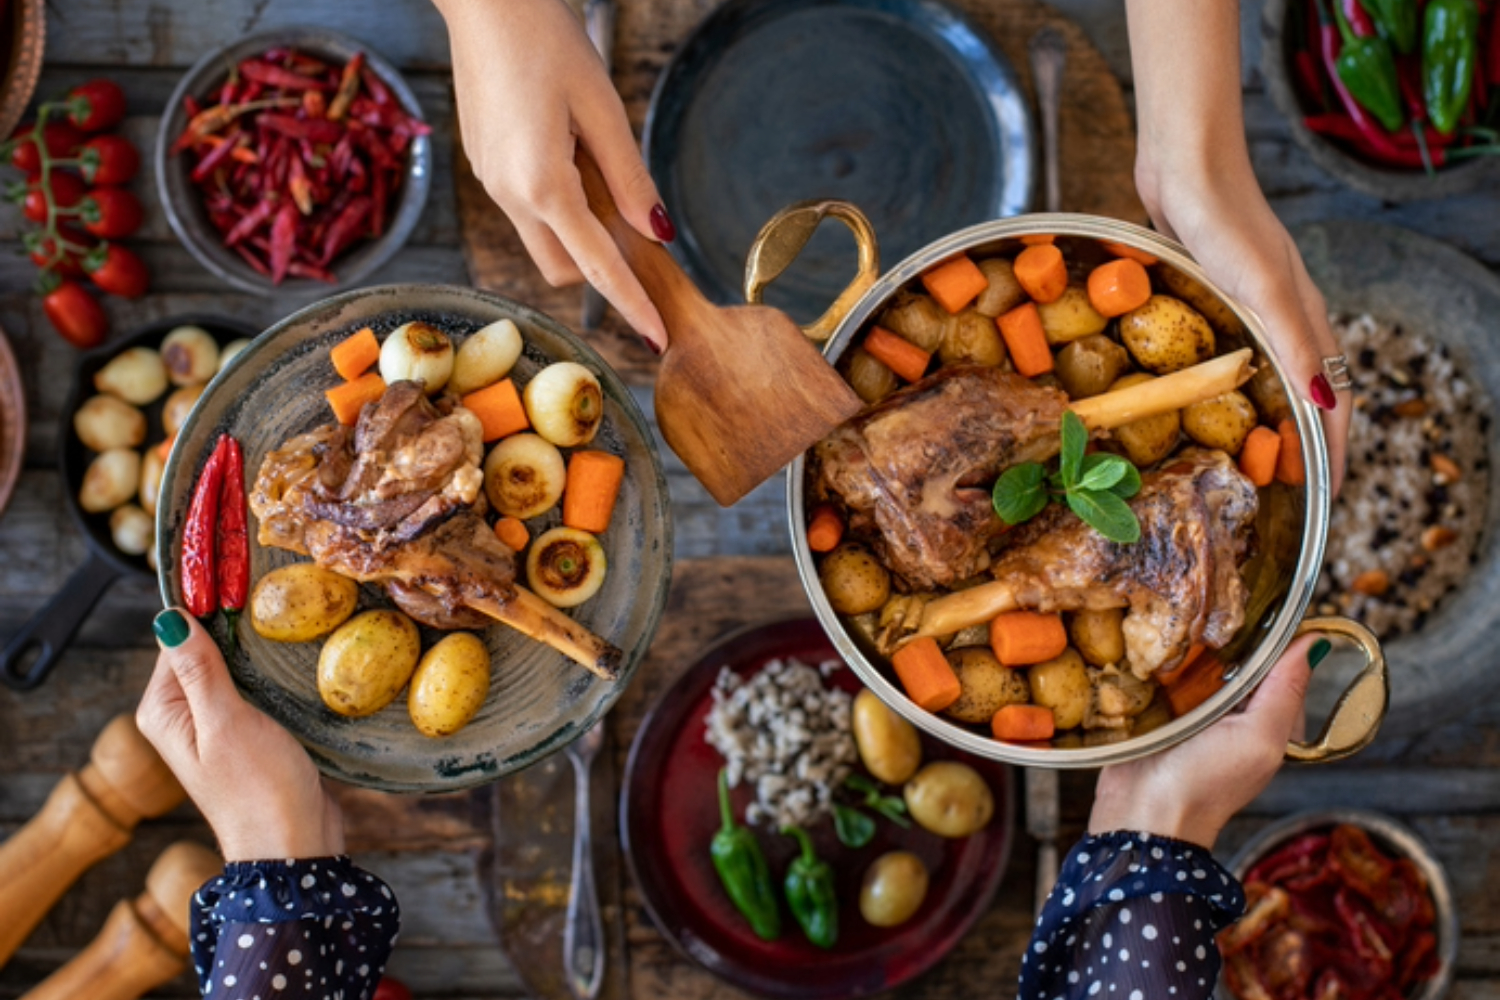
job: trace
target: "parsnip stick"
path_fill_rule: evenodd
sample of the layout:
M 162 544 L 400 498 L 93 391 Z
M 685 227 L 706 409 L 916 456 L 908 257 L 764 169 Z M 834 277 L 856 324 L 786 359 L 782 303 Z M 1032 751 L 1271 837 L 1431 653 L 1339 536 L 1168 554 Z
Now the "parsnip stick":
M 581 624 L 521 586 L 515 586 L 515 599 L 504 602 L 476 598 L 467 602 L 469 606 L 562 653 L 603 679 L 611 681 L 618 679 L 623 655 L 621 650 L 594 634 Z
M 943 596 L 927 603 L 923 609 L 921 620 L 915 635 L 936 637 L 955 633 L 969 627 L 987 622 L 998 615 L 1018 609 L 1013 589 L 1006 581 L 998 580 Z
M 1144 383 L 1074 402 L 1070 408 L 1091 429 L 1113 428 L 1210 399 L 1231 391 L 1249 379 L 1254 371 L 1250 363 L 1253 351 L 1246 348 L 1180 371 L 1156 378 Z

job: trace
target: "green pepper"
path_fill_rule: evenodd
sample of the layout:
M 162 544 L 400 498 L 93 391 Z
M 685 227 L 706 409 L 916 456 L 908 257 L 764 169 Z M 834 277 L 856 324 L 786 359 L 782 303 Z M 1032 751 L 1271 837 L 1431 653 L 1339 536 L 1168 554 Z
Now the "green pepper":
M 1343 43 L 1335 62 L 1335 69 L 1339 78 L 1356 102 L 1375 116 L 1386 130 L 1393 132 L 1401 128 L 1404 121 L 1396 64 L 1388 42 L 1382 37 L 1361 38 L 1355 35 L 1339 3 L 1333 5 Z
M 1423 95 L 1429 118 L 1441 134 L 1448 135 L 1453 132 L 1468 103 L 1472 86 L 1478 45 L 1479 13 L 1474 0 L 1429 0 L 1425 13 L 1422 55 Z
M 804 830 L 795 826 L 782 827 L 781 833 L 797 838 L 801 848 L 801 855 L 792 861 L 784 881 L 785 894 L 790 908 L 809 941 L 822 949 L 830 949 L 835 945 L 838 934 L 838 906 L 833 868 L 816 856 L 810 839 Z
M 1363 7 L 1370 14 L 1382 36 L 1386 38 L 1395 49 L 1403 54 L 1412 52 L 1417 38 L 1420 11 L 1416 0 L 1360 0 Z
M 721 769 L 718 778 L 719 799 L 723 826 L 714 836 L 711 846 L 712 861 L 726 891 L 737 908 L 750 924 L 756 935 L 764 940 L 773 940 L 780 935 L 780 912 L 767 862 L 754 835 L 750 829 L 735 822 L 730 802 L 726 773 Z

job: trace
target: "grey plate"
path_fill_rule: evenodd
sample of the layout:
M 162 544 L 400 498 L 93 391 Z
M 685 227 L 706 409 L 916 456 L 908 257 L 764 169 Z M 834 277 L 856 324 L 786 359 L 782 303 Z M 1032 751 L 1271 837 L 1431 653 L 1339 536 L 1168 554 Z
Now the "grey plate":
M 1034 185 L 1034 138 L 1029 106 L 1013 70 L 983 29 L 938 0 L 729 0 L 700 24 L 667 65 L 653 94 L 644 135 L 645 156 L 679 233 L 672 252 L 709 297 L 724 304 L 740 301 L 746 252 L 763 224 L 786 205 L 807 198 L 839 198 L 858 204 L 874 224 L 887 259 L 900 260 L 948 232 L 1029 209 Z M 854 242 L 840 226 L 830 226 L 816 234 L 791 270 L 767 291 L 767 301 L 806 323 L 836 298 L 857 269 Z
M 1378 319 L 1420 331 L 1448 345 L 1473 385 L 1492 401 L 1500 400 L 1500 360 L 1494 352 L 1495 321 L 1500 314 L 1500 280 L 1482 265 L 1449 246 L 1402 228 L 1372 223 L 1337 221 L 1300 226 L 1293 233 L 1312 277 L 1334 312 L 1371 314 Z M 1495 668 L 1495 651 L 1500 648 L 1500 617 L 1495 614 L 1494 595 L 1500 588 L 1500 541 L 1492 529 L 1479 541 L 1478 561 L 1466 582 L 1441 602 L 1420 631 L 1383 644 L 1391 675 L 1391 701 L 1382 736 L 1411 736 L 1467 711 L 1500 683 L 1500 671 Z M 1316 717 L 1326 716 L 1342 687 L 1337 660 L 1319 669 L 1309 696 L 1309 711 Z M 1500 524 L 1500 494 L 1491 471 L 1487 525 Z M 1492 462 L 1500 455 L 1500 421 L 1492 422 L 1487 443 Z
M 616 701 L 646 652 L 665 604 L 671 569 L 671 521 L 666 484 L 650 429 L 629 391 L 597 354 L 550 317 L 504 298 L 463 287 L 391 285 L 345 293 L 299 311 L 263 333 L 212 381 L 181 430 L 166 467 L 157 519 L 159 579 L 164 604 L 180 606 L 179 537 L 193 486 L 221 431 L 235 435 L 243 447 L 247 476 L 253 478 L 266 454 L 290 437 L 331 421 L 323 391 L 340 381 L 328 359 L 328 348 L 364 325 L 382 335 L 406 320 L 421 318 L 459 337 L 503 317 L 516 321 L 527 345 L 512 374 L 522 385 L 544 365 L 561 359 L 579 362 L 598 375 L 605 394 L 605 420 L 594 446 L 625 456 L 627 472 L 611 526 L 601 537 L 609 568 L 603 590 L 572 614 L 625 653 L 619 680 L 606 683 L 542 644 L 498 624 L 483 635 L 492 657 L 491 691 L 475 720 L 451 738 L 428 739 L 410 721 L 404 696 L 372 716 L 349 720 L 324 707 L 314 681 L 321 642 L 290 644 L 264 640 L 245 622 L 239 630 L 241 647 L 230 668 L 244 695 L 300 739 L 326 774 L 350 783 L 388 791 L 447 791 L 479 784 L 532 763 L 577 738 Z M 256 544 L 252 517 L 252 577 L 305 558 Z M 363 586 L 360 607 L 386 606 L 384 596 Z M 440 634 L 424 628 L 424 649 Z M 560 515 L 554 510 L 542 526 L 551 528 Z M 222 616 L 214 625 L 222 637 Z

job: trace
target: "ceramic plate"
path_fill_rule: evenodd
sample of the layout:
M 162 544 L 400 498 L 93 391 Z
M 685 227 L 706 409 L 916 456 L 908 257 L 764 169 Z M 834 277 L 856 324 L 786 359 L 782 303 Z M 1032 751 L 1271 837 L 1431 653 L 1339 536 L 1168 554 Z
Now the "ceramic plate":
M 4 511 L 17 484 L 23 463 L 27 432 L 27 414 L 23 387 L 18 366 L 6 335 L 0 329 L 0 512 Z

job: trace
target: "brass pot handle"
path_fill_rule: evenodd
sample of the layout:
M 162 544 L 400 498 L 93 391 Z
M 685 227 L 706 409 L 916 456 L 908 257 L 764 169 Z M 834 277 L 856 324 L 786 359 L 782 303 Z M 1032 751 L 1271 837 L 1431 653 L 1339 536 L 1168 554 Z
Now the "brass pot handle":
M 849 202 L 829 199 L 798 202 L 780 211 L 765 224 L 752 243 L 746 265 L 744 292 L 747 303 L 761 303 L 765 288 L 789 267 L 825 218 L 832 217 L 845 224 L 854 235 L 858 249 L 858 273 L 819 320 L 801 328 L 810 339 L 820 343 L 828 339 L 880 275 L 878 242 L 872 225 L 860 210 Z
M 1373 741 L 1387 712 L 1389 701 L 1389 681 L 1386 661 L 1377 637 L 1362 624 L 1343 617 L 1317 617 L 1303 620 L 1296 631 L 1298 636 L 1311 632 L 1327 633 L 1344 637 L 1360 647 L 1366 660 L 1364 668 L 1339 698 L 1317 739 L 1313 743 L 1289 742 L 1285 759 L 1303 763 L 1322 763 L 1340 760 L 1354 755 Z

